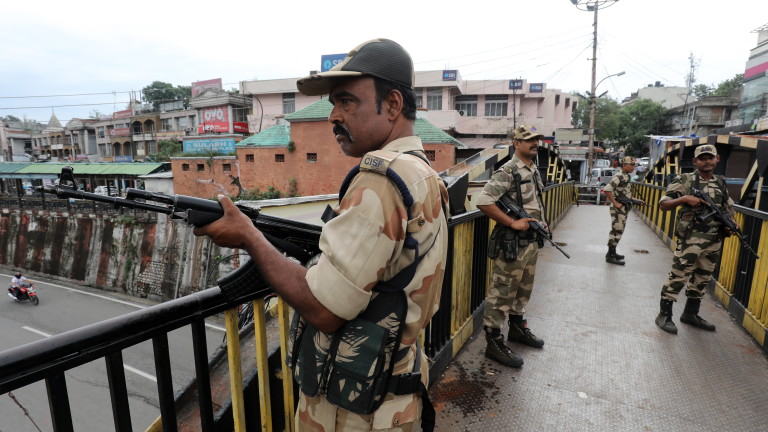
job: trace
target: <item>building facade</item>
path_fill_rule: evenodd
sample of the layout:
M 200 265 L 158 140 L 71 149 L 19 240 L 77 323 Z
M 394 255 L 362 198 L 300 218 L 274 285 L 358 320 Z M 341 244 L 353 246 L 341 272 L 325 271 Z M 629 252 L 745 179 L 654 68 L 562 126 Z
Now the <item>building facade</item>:
M 768 116 L 768 23 L 754 31 L 758 36 L 757 45 L 750 52 L 750 56 L 745 68 L 744 76 L 742 100 L 739 106 L 739 116 L 742 122 L 747 125 L 757 123 L 757 121 Z
M 548 89 L 546 83 L 529 82 L 523 79 L 495 80 L 463 80 L 458 70 L 438 70 L 434 71 L 416 71 L 415 76 L 415 89 L 418 107 L 426 110 L 426 120 L 443 131 L 472 148 L 485 148 L 501 142 L 515 126 L 525 124 L 534 126 L 550 137 L 557 128 L 571 128 L 571 114 L 578 104 L 575 96 L 556 89 Z M 297 78 L 255 81 L 244 81 L 240 83 L 240 93 L 253 97 L 253 114 L 249 119 L 252 132 L 257 132 L 277 124 L 278 120 L 319 100 L 321 96 L 305 96 L 299 93 L 296 86 Z

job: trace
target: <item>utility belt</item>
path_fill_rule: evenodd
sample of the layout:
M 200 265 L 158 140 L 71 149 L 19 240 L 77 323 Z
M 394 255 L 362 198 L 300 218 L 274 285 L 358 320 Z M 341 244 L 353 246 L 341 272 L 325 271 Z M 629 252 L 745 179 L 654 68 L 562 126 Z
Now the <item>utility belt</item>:
M 538 243 L 539 247 L 543 247 L 544 239 L 536 232 L 531 229 L 524 231 L 519 231 L 496 223 L 489 239 L 488 250 L 488 258 L 495 259 L 501 256 L 507 261 L 514 261 L 518 256 L 522 250 L 532 243 Z

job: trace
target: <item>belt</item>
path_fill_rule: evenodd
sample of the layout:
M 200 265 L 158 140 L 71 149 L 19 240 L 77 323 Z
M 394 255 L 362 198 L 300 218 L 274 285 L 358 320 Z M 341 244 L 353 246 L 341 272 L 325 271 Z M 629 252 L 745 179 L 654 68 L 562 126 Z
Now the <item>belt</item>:
M 720 225 L 709 225 L 702 223 L 693 223 L 692 225 L 692 229 L 703 233 L 714 233 L 720 230 Z

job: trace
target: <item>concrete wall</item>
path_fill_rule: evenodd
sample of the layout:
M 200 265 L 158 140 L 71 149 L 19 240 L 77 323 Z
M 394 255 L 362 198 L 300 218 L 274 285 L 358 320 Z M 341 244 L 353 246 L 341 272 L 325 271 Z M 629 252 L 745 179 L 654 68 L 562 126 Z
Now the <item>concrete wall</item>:
M 126 215 L 115 217 L 90 214 L 73 214 L 42 211 L 23 211 L 3 209 L 0 215 L 0 266 L 23 270 L 29 274 L 39 274 L 55 278 L 79 281 L 94 287 L 146 297 L 151 296 L 164 300 L 173 298 L 178 288 L 180 295 L 214 285 L 219 271 L 228 272 L 232 264 L 218 264 L 221 258 L 231 255 L 231 251 L 223 251 L 205 238 L 194 238 L 186 224 L 170 220 L 167 216 L 151 214 L 139 218 Z M 211 274 L 210 280 L 206 280 L 206 273 Z M 181 264 L 184 272 L 178 272 Z

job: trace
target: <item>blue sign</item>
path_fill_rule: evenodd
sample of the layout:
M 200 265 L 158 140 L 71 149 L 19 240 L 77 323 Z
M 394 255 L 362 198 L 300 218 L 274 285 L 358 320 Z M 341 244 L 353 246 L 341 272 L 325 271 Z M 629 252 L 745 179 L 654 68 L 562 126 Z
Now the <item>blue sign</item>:
M 132 155 L 127 155 L 129 156 L 114 156 L 114 162 L 133 162 L 133 158 Z
M 325 72 L 328 71 L 335 66 L 340 63 L 346 58 L 347 54 L 333 54 L 329 55 L 321 55 L 321 72 Z
M 510 80 L 509 83 L 509 89 L 512 90 L 521 90 L 523 87 L 523 80 Z
M 222 154 L 235 153 L 235 138 L 215 138 L 213 139 L 204 139 L 184 140 L 183 145 L 183 152 L 192 154 L 205 153 L 212 151 Z
M 458 72 L 457 70 L 443 70 L 442 76 L 442 80 L 445 81 L 455 81 L 457 80 Z
M 542 93 L 543 91 L 543 83 L 531 83 L 530 86 L 530 90 L 528 90 L 532 93 Z

